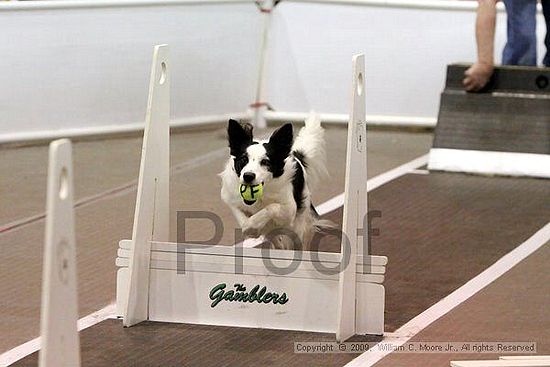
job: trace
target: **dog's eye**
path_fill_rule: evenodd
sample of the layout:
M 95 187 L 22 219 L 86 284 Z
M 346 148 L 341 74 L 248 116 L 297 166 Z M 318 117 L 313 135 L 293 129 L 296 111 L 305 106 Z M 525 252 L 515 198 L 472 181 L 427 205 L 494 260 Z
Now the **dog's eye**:
M 236 171 L 240 173 L 241 170 L 246 166 L 248 162 L 248 158 L 247 155 L 242 155 L 240 156 L 235 158 L 234 165 Z
M 262 159 L 260 162 L 261 165 L 268 166 L 270 163 L 271 162 L 267 159 Z

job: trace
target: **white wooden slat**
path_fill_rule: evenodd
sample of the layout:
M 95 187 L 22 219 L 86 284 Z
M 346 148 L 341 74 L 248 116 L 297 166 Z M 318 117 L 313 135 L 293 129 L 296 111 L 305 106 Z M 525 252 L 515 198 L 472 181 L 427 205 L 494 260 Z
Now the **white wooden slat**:
M 500 356 L 499 359 L 502 360 L 550 360 L 550 355 L 525 355 L 521 356 Z
M 132 237 L 134 245 L 130 256 L 129 279 L 127 287 L 124 309 L 123 322 L 124 326 L 130 326 L 148 319 L 150 248 L 150 240 L 167 241 L 169 230 L 169 131 L 170 105 L 170 68 L 167 45 L 160 45 L 154 47 L 153 62 L 150 80 L 149 92 L 137 194 Z
M 271 264 L 276 267 L 281 268 L 293 267 L 292 260 L 258 258 L 227 256 L 213 256 L 205 254 L 188 254 L 164 252 L 159 252 L 153 251 L 150 258 L 158 260 L 183 263 L 184 258 L 187 264 L 196 263 L 225 264 L 233 265 L 237 262 L 245 265 L 256 266 L 266 268 L 266 264 Z M 296 261 L 296 269 L 319 272 L 318 269 L 324 270 L 324 268 L 335 268 L 338 263 L 327 263 L 327 264 L 316 262 Z M 385 266 L 369 266 L 364 268 L 369 271 L 364 273 L 362 264 L 356 264 L 356 273 L 375 274 L 385 274 Z M 118 249 L 117 256 L 121 258 L 129 258 L 130 251 L 125 249 Z
M 352 67 L 352 99 L 347 145 L 345 186 L 342 231 L 347 235 L 349 243 L 342 239 L 341 253 L 344 259 L 349 259 L 349 264 L 355 264 L 357 255 L 363 245 L 357 233 L 358 228 L 363 228 L 363 222 L 367 209 L 367 185 L 366 118 L 366 105 L 364 79 L 365 75 L 364 54 L 353 56 Z M 353 267 L 347 266 L 340 272 L 339 290 L 337 314 L 336 337 L 337 341 L 342 342 L 356 334 L 356 273 Z M 362 240 L 368 237 L 363 235 Z
M 199 254 L 223 256 L 235 256 L 236 251 L 234 246 L 217 245 L 218 246 L 209 246 L 194 244 L 181 244 L 170 242 L 151 242 L 151 251 L 166 252 L 180 252 L 184 251 L 188 254 Z M 316 252 L 284 250 L 276 250 L 274 249 L 264 253 L 272 259 L 292 259 L 297 258 L 303 261 L 320 261 L 324 263 L 341 263 L 341 253 L 325 252 Z M 388 262 L 387 256 L 368 255 L 364 257 L 358 254 L 356 263 L 361 264 L 365 257 L 365 265 L 385 266 Z M 264 258 L 262 249 L 258 248 L 243 248 L 238 251 L 245 257 Z M 127 249 L 132 249 L 132 240 L 121 240 L 118 248 Z
M 280 277 L 297 278 L 316 279 L 337 281 L 339 277 L 338 274 L 324 274 L 314 270 L 295 270 L 288 274 L 282 274 L 274 273 L 262 266 L 258 266 L 247 264 L 243 264 L 242 271 L 243 274 L 271 277 Z M 237 274 L 234 264 L 229 263 L 225 264 L 200 262 L 193 261 L 185 264 L 185 273 L 180 274 L 183 276 L 187 272 L 207 272 L 223 274 Z M 175 271 L 184 269 L 183 264 L 172 261 L 161 260 L 157 259 L 153 256 L 151 259 L 151 269 L 166 270 L 171 270 Z M 362 274 L 358 272 L 357 277 L 358 282 L 366 282 L 382 284 L 384 280 L 384 274 Z M 129 262 L 128 258 L 118 257 L 116 260 L 116 267 L 128 267 Z
M 71 141 L 64 139 L 55 141 L 50 144 L 49 153 L 46 217 L 42 293 L 41 318 L 41 348 L 39 354 L 39 367 L 80 367 L 80 346 L 77 326 L 78 314 L 76 267 L 76 247 L 74 227 L 73 188 L 73 174 Z

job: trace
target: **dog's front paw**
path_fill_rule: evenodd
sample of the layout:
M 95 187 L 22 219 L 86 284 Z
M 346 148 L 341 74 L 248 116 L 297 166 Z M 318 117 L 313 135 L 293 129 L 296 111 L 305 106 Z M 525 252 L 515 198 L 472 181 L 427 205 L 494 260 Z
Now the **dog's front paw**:
M 260 231 L 261 227 L 258 223 L 253 220 L 249 218 L 249 219 L 244 222 L 242 226 L 243 235 L 247 237 L 259 237 L 260 235 Z
M 243 235 L 246 237 L 251 237 L 256 238 L 260 236 L 260 232 L 257 229 L 253 228 L 243 228 Z

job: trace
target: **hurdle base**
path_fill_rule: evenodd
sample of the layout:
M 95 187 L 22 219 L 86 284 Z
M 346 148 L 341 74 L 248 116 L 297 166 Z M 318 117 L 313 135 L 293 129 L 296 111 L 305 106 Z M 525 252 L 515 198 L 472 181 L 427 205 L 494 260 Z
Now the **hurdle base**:
M 311 300 L 301 307 L 295 307 L 301 311 L 292 315 L 292 310 L 280 311 L 273 304 L 245 303 L 220 304 L 213 308 L 207 293 L 221 280 L 218 274 L 195 273 L 182 278 L 176 271 L 151 269 L 151 280 L 149 314 L 148 321 L 254 328 L 275 329 L 325 333 L 334 333 L 338 282 L 326 280 L 314 281 L 307 279 L 287 278 L 282 284 L 292 282 L 293 294 L 311 294 Z M 385 289 L 381 284 L 369 283 L 357 283 L 357 308 L 356 331 L 358 335 L 383 335 L 384 331 L 383 317 L 372 317 L 384 314 Z M 265 285 L 270 290 L 275 290 L 280 281 L 256 282 L 255 276 L 240 275 L 230 276 L 223 276 L 229 287 L 236 283 L 253 285 L 260 284 Z M 117 316 L 122 316 L 122 311 L 119 305 L 124 305 L 121 292 L 128 283 L 128 268 L 120 268 L 117 273 Z M 320 292 L 317 296 L 312 294 L 311 286 Z M 319 302 L 321 297 L 326 297 L 325 301 Z M 200 290 L 207 290 L 202 294 Z
M 323 259 L 325 268 L 334 267 L 339 259 L 339 253 L 317 253 L 313 256 L 307 253 L 301 253 L 301 260 L 297 268 L 288 274 L 275 274 L 265 267 L 264 261 L 268 260 L 278 268 L 284 268 L 293 261 L 292 251 L 275 250 L 270 258 L 262 257 L 262 249 L 243 249 L 243 256 L 234 255 L 234 248 L 227 246 L 215 246 L 198 249 L 192 245 L 165 243 L 153 243 L 149 276 L 149 297 L 148 320 L 152 321 L 238 327 L 274 329 L 327 333 L 335 333 L 338 297 L 339 274 L 326 275 L 316 270 L 313 258 Z M 356 266 L 357 281 L 356 286 L 356 334 L 382 335 L 384 331 L 384 310 L 385 290 L 382 284 L 387 258 L 382 256 L 360 256 L 359 260 L 368 262 L 364 270 L 359 262 Z M 256 301 L 244 302 L 223 300 L 214 305 L 216 298 L 212 296 L 212 289 L 221 284 L 225 284 L 224 292 L 235 291 L 234 284 L 240 284 L 247 289 L 242 292 L 250 292 L 255 286 L 266 287 L 266 292 L 284 293 L 288 301 L 283 304 Z M 119 268 L 117 275 L 117 313 L 122 316 L 126 299 L 124 291 L 128 285 L 129 278 L 128 259 L 131 241 L 121 241 L 116 263 Z M 240 273 L 235 273 L 235 262 L 243 265 Z

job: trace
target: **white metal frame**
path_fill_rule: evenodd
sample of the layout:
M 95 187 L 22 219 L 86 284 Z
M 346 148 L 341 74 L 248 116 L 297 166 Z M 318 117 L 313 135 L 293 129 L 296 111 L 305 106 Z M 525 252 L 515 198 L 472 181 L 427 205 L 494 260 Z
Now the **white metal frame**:
M 166 46 L 155 46 L 147 113 L 132 240 L 120 242 L 117 260 L 117 305 L 127 327 L 145 320 L 327 332 L 335 332 L 338 340 L 342 341 L 356 334 L 383 334 L 384 320 L 384 275 L 387 258 L 363 254 L 361 238 L 358 233 L 366 213 L 367 167 L 364 80 L 364 57 L 360 55 L 354 57 L 351 117 L 349 125 L 343 231 L 350 240 L 342 239 L 342 253 L 305 252 L 222 246 L 204 246 L 168 242 L 168 216 L 169 90 L 169 63 Z M 259 302 L 235 302 L 227 300 L 215 304 L 217 290 L 234 290 L 234 284 L 241 284 L 249 293 L 255 285 L 267 288 L 266 293 L 273 292 L 282 297 L 283 292 L 288 300 L 283 303 L 270 302 L 276 297 L 272 295 Z M 269 261 L 278 269 L 287 267 L 298 259 L 296 271 L 284 274 L 264 264 Z M 318 271 L 320 266 L 336 269 L 331 275 Z M 351 266 L 344 267 L 342 259 L 349 258 Z M 158 82 L 165 72 L 164 85 Z M 222 283 L 226 288 L 215 288 Z
M 169 5 L 193 5 L 233 3 L 250 3 L 254 0 L 58 0 L 36 3 L 17 2 L 3 3 L 0 4 L 0 11 L 7 10 L 63 9 L 82 8 L 123 7 L 148 6 Z M 477 8 L 477 1 L 473 0 L 469 1 L 463 1 L 449 0 L 445 1 L 437 0 L 283 0 L 289 2 L 298 2 L 324 4 L 336 4 L 362 6 L 396 7 L 405 8 L 432 9 L 438 9 L 462 11 L 475 11 Z M 502 12 L 505 10 L 503 4 L 498 4 L 497 9 Z M 541 10 L 541 5 L 537 4 L 539 13 Z
M 268 47 L 270 28 L 272 16 L 271 12 L 272 12 L 274 5 L 274 0 L 263 0 L 260 4 L 262 15 L 262 34 L 260 51 L 258 57 L 257 83 L 256 87 L 255 100 L 247 112 L 255 127 L 261 129 L 265 128 L 267 124 L 265 113 L 267 112 L 268 108 L 265 98 L 266 70 L 268 53 Z

